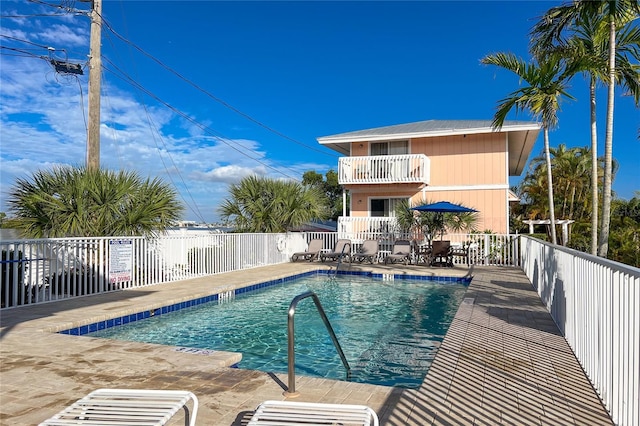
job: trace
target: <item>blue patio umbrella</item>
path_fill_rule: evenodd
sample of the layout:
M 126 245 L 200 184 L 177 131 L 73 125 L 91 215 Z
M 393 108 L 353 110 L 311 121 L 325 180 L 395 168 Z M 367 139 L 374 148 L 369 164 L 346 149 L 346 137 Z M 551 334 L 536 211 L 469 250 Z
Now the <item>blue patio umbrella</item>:
M 418 206 L 409 209 L 422 212 L 430 212 L 439 213 L 436 217 L 439 217 L 441 222 L 445 212 L 446 213 L 466 213 L 477 212 L 477 210 L 463 206 L 459 204 L 452 203 L 445 201 L 439 201 L 439 202 Z M 439 228 L 441 240 L 444 232 L 444 226 L 443 225 L 440 230 Z M 431 234 L 431 229 L 428 233 Z
M 477 212 L 477 210 L 463 206 L 458 204 L 452 203 L 445 201 L 440 201 L 438 202 L 424 205 L 411 208 L 411 210 L 431 212 L 446 213 L 456 213 Z

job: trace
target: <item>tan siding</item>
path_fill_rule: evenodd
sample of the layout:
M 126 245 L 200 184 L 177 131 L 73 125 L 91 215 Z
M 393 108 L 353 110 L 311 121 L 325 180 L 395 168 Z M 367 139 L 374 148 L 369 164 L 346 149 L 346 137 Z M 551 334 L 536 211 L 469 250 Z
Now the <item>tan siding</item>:
M 351 144 L 351 148 L 352 156 L 365 156 L 369 155 L 368 152 L 368 143 L 364 142 L 365 143 L 359 142 L 357 143 L 353 143 Z
M 479 221 L 477 225 L 478 231 L 490 230 L 496 233 L 504 233 L 508 232 L 508 222 L 505 216 L 507 206 L 506 197 L 506 190 L 502 189 L 494 190 L 476 190 L 446 191 L 426 192 L 426 198 L 427 202 L 447 201 L 464 205 L 478 210 Z
M 416 139 L 412 141 L 412 153 L 425 153 L 431 160 L 431 186 L 452 186 L 488 184 L 504 184 L 508 183 L 506 172 L 506 152 L 504 152 L 504 139 L 502 135 L 468 135 L 467 137 L 455 136 Z

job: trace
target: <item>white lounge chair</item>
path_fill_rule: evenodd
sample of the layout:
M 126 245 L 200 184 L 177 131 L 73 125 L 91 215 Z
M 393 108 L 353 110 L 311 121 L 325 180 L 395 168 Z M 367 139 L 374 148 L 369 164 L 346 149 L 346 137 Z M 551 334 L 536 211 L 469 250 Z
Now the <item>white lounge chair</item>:
M 357 425 L 368 426 L 379 426 L 379 421 L 377 415 L 371 408 L 363 405 L 333 404 L 298 402 L 290 401 L 266 401 L 258 406 L 247 426 L 303 425 L 307 426 L 336 425 L 353 426 Z
M 53 426 L 82 425 L 91 426 L 144 424 L 149 425 L 164 425 L 182 408 L 185 412 L 185 426 L 195 426 L 198 407 L 198 398 L 192 393 L 187 391 L 171 390 L 112 389 L 99 389 L 92 392 L 49 419 L 43 422 L 38 426 Z M 192 400 L 192 409 L 190 412 L 187 404 Z

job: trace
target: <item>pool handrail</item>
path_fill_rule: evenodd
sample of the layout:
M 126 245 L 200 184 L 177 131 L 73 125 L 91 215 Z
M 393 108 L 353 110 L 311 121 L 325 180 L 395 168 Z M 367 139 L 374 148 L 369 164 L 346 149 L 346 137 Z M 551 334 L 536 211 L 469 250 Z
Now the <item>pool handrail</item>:
M 317 295 L 313 291 L 309 291 L 296 296 L 292 301 L 288 313 L 288 389 L 283 393 L 289 397 L 294 397 L 299 395 L 295 389 L 295 335 L 294 318 L 297 305 L 300 301 L 306 298 L 311 297 L 326 327 L 346 370 L 346 379 L 350 381 L 351 375 L 351 369 L 333 329 L 329 321 Z

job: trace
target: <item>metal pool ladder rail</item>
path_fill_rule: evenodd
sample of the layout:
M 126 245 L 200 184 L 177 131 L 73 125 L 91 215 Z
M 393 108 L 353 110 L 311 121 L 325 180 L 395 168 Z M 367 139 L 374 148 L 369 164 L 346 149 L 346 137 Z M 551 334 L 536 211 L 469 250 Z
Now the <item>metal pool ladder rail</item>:
M 288 313 L 288 390 L 284 392 L 285 396 L 290 397 L 294 397 L 299 396 L 295 389 L 295 346 L 294 337 L 295 333 L 294 320 L 295 311 L 298 303 L 305 298 L 311 297 L 326 327 L 346 370 L 346 377 L 348 381 L 351 377 L 351 369 L 340 345 L 333 329 L 326 315 L 318 297 L 314 292 L 309 291 L 296 296 L 292 301 Z

